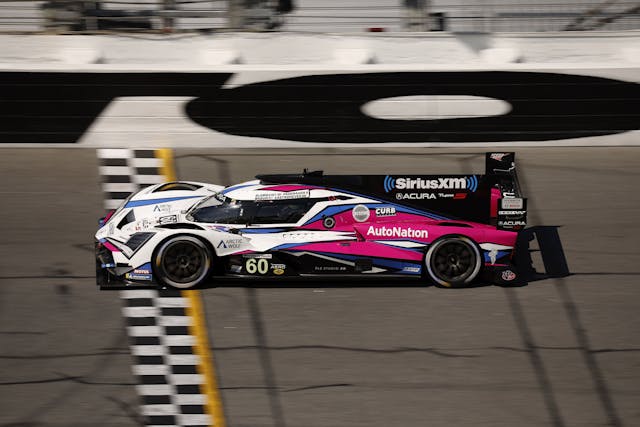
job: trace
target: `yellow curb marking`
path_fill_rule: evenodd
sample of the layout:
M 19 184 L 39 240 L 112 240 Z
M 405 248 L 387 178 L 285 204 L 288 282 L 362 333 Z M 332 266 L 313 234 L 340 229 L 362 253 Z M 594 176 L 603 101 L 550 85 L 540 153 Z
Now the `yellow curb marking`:
M 196 342 L 193 347 L 194 351 L 199 357 L 199 362 L 197 368 L 199 372 L 205 379 L 205 383 L 200 390 L 206 397 L 206 407 L 212 419 L 211 427 L 224 427 L 226 425 L 214 367 L 215 366 L 213 356 L 209 345 L 206 324 L 203 309 L 201 292 L 197 290 L 185 290 L 180 293 L 189 302 L 186 312 L 192 321 L 189 327 L 190 334 L 195 337 Z M 156 158 L 161 159 L 162 163 L 160 169 L 164 179 L 168 182 L 177 181 L 174 162 L 173 149 L 156 149 L 155 154 Z

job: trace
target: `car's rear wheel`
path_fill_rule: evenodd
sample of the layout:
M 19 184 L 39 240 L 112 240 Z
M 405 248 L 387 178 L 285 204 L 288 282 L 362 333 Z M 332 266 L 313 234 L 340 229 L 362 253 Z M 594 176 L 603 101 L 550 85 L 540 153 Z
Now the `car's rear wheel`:
M 481 268 L 481 255 L 477 245 L 471 239 L 461 236 L 450 236 L 437 240 L 430 246 L 425 255 L 425 263 L 426 271 L 430 279 L 438 285 L 446 287 L 460 287 L 470 284 L 478 275 Z
M 192 236 L 175 236 L 163 242 L 154 255 L 154 273 L 156 277 L 162 284 L 181 289 L 186 289 L 193 288 L 203 283 L 207 278 L 211 269 L 212 259 L 211 251 L 204 242 L 197 238 Z

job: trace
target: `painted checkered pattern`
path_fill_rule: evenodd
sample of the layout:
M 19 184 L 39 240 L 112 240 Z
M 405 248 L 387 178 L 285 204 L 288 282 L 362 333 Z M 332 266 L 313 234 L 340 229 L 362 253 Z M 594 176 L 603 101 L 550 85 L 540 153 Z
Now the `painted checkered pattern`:
M 162 160 L 155 157 L 155 150 L 111 149 L 99 149 L 98 153 L 100 173 L 102 180 L 102 187 L 104 194 L 104 205 L 107 210 L 116 209 L 122 201 L 130 194 L 147 186 L 163 182 L 163 178 L 160 172 Z
M 147 426 L 205 427 L 214 425 L 211 415 L 207 411 L 204 389 L 205 379 L 199 371 L 200 360 L 194 349 L 196 338 L 189 332 L 193 319 L 189 314 L 189 300 L 178 290 L 132 290 L 120 291 L 123 306 L 122 311 L 130 341 L 130 348 L 133 359 L 133 372 L 138 381 L 137 390 L 141 400 L 141 412 Z M 106 210 L 115 209 L 132 193 L 146 186 L 161 182 L 163 178 L 160 172 L 161 160 L 156 158 L 154 150 L 100 149 L 98 153 Z
M 191 318 L 186 312 L 189 308 L 188 299 L 183 298 L 180 291 L 129 290 L 120 292 L 123 302 L 123 314 L 126 321 L 132 355 L 134 359 L 133 371 L 138 380 L 138 392 L 141 398 L 141 412 L 148 426 L 184 426 L 195 427 L 212 425 L 212 420 L 206 409 L 206 397 L 201 393 L 205 379 L 199 372 L 199 356 L 194 353 L 195 338 L 191 335 L 189 329 Z

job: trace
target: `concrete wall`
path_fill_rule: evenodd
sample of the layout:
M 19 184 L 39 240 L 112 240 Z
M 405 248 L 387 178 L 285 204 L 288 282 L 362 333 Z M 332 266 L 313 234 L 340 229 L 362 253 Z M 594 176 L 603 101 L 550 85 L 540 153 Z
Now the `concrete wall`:
M 146 40 L 99 37 L 34 37 L 7 39 L 0 46 L 0 88 L 4 96 L 0 106 L 0 144 L 46 143 L 121 146 L 210 146 L 229 147 L 386 144 L 401 145 L 506 145 L 516 143 L 537 144 L 621 145 L 638 144 L 640 105 L 640 64 L 635 54 L 637 34 L 580 35 L 552 38 L 521 34 L 509 36 L 471 35 L 466 36 L 338 38 L 326 36 L 264 35 L 214 38 Z

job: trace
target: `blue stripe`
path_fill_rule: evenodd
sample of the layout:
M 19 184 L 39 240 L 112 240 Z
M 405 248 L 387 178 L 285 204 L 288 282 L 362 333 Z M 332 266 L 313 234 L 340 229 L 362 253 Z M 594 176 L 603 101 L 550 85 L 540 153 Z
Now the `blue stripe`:
M 243 188 L 253 186 L 258 184 L 253 183 L 255 184 L 241 184 L 233 186 L 227 188 L 222 190 L 221 193 L 225 195 L 229 192 L 237 190 Z
M 283 244 L 270 249 L 270 251 L 281 250 L 297 247 L 298 246 L 308 244 L 306 243 L 290 243 L 288 244 Z
M 195 198 L 201 198 L 205 196 L 199 195 L 197 196 L 186 196 L 166 198 L 159 199 L 145 200 L 131 201 L 126 204 L 124 208 L 131 208 L 143 206 L 153 205 L 155 204 L 171 202 L 181 200 Z
M 511 250 L 498 250 L 495 258 L 496 262 L 497 262 L 502 258 L 507 256 L 511 254 Z M 490 251 L 485 250 L 484 255 L 484 261 L 487 262 L 491 262 L 491 258 L 489 254 Z
M 332 216 L 349 210 L 356 206 L 356 204 L 350 204 L 346 205 L 339 205 L 329 206 L 325 208 L 320 212 L 313 217 L 304 224 L 305 225 L 312 223 L 324 217 Z

